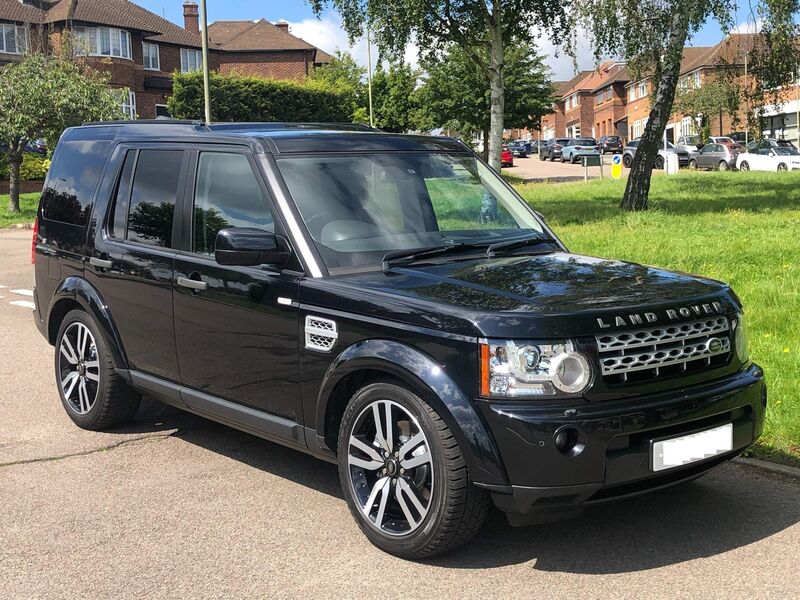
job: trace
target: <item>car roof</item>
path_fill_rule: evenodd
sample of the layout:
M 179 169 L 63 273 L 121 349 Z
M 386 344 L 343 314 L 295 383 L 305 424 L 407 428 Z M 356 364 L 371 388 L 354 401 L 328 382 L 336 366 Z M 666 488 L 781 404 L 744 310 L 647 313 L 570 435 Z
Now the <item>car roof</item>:
M 421 151 L 471 152 L 464 144 L 455 138 L 387 133 L 364 125 L 343 123 L 219 123 L 205 124 L 200 121 L 187 121 L 168 119 L 109 121 L 90 123 L 68 130 L 70 136 L 77 134 L 86 139 L 94 135 L 108 139 L 112 137 L 118 141 L 152 141 L 202 143 L 209 142 L 247 144 L 255 150 L 276 154 L 336 152 Z

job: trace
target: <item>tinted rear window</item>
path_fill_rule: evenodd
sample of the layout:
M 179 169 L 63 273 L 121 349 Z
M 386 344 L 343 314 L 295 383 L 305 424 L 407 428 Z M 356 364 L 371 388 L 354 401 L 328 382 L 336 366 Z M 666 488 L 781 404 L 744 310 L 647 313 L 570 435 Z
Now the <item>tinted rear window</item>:
M 135 242 L 164 247 L 171 247 L 173 222 L 179 179 L 184 152 L 180 150 L 140 150 L 137 161 L 131 195 L 127 229 L 127 239 Z
M 47 185 L 42 196 L 42 212 L 45 219 L 83 226 L 88 222 L 93 198 L 112 142 L 105 140 L 62 140 L 54 157 L 47 180 Z

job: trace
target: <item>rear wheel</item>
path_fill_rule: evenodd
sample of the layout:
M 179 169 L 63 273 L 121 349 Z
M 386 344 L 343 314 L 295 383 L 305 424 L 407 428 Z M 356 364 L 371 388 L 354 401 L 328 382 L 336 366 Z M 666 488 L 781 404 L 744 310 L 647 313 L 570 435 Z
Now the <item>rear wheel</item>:
M 720 171 L 727 171 L 729 167 L 728 163 L 726 161 L 722 160 L 719 164 L 718 167 Z
M 749 171 L 750 169 L 749 165 L 747 161 L 742 161 L 739 166 L 739 170 L 744 171 Z
M 357 392 L 345 410 L 338 440 L 338 457 L 340 481 L 350 510 L 362 531 L 374 545 L 387 552 L 405 558 L 421 558 L 431 556 L 456 548 L 471 539 L 481 526 L 488 510 L 488 496 L 484 491 L 472 485 L 462 454 L 450 430 L 435 411 L 418 396 L 406 389 L 389 383 L 374 383 Z
M 777 168 L 778 171 L 787 171 L 788 169 L 787 165 L 784 163 L 780 163 Z
M 622 159 L 623 163 L 623 164 L 626 168 L 630 168 L 632 163 L 632 158 L 630 154 L 624 154 Z
M 691 159 L 688 164 L 688 168 L 691 170 L 696 170 L 698 166 L 696 160 L 692 159 Z
M 126 384 L 115 372 L 113 359 L 95 324 L 88 314 L 80 310 L 73 310 L 66 315 L 60 327 L 56 340 L 55 371 L 61 401 L 68 415 L 75 424 L 84 429 L 99 430 L 123 424 L 131 420 L 139 407 L 141 397 Z
M 657 156 L 654 165 L 656 169 L 663 169 L 664 167 L 664 158 L 661 156 Z

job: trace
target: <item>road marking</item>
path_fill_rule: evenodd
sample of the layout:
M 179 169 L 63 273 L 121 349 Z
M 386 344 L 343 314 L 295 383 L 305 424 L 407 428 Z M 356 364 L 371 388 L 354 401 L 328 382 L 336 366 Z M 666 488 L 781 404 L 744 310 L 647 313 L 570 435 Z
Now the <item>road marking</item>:
M 7 286 L 0 284 L 0 289 L 3 289 L 7 287 Z
M 32 302 L 19 300 L 21 301 L 11 301 L 10 304 L 12 305 L 19 306 L 31 309 L 32 311 L 35 307 L 35 304 Z
M 33 297 L 33 292 L 32 290 L 24 289 L 13 289 L 15 290 L 10 290 L 11 292 L 12 293 L 25 296 L 32 297 Z

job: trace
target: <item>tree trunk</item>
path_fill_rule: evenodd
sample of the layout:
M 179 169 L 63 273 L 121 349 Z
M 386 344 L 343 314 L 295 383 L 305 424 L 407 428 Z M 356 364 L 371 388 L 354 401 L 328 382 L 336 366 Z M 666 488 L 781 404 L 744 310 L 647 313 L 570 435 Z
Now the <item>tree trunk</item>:
M 10 170 L 9 185 L 9 198 L 8 211 L 12 213 L 20 213 L 19 192 L 20 170 L 23 156 L 21 150 L 17 149 L 15 150 L 9 150 L 8 157 Z
M 671 111 L 678 82 L 683 49 L 688 33 L 689 12 L 685 9 L 678 11 L 673 15 L 669 37 L 660 68 L 655 77 L 657 84 L 654 94 L 648 121 L 634 157 L 628 177 L 625 193 L 619 207 L 631 211 L 647 210 L 648 206 L 648 198 L 652 172 Z
M 505 92 L 504 87 L 504 47 L 502 33 L 502 26 L 499 18 L 495 20 L 495 26 L 491 28 L 491 45 L 489 53 L 488 72 L 490 87 L 490 116 L 489 149 L 489 165 L 499 172 L 501 165 L 502 140 L 504 125 Z
M 482 140 L 483 144 L 482 151 L 482 157 L 484 161 L 489 162 L 489 129 L 485 128 L 482 132 Z

